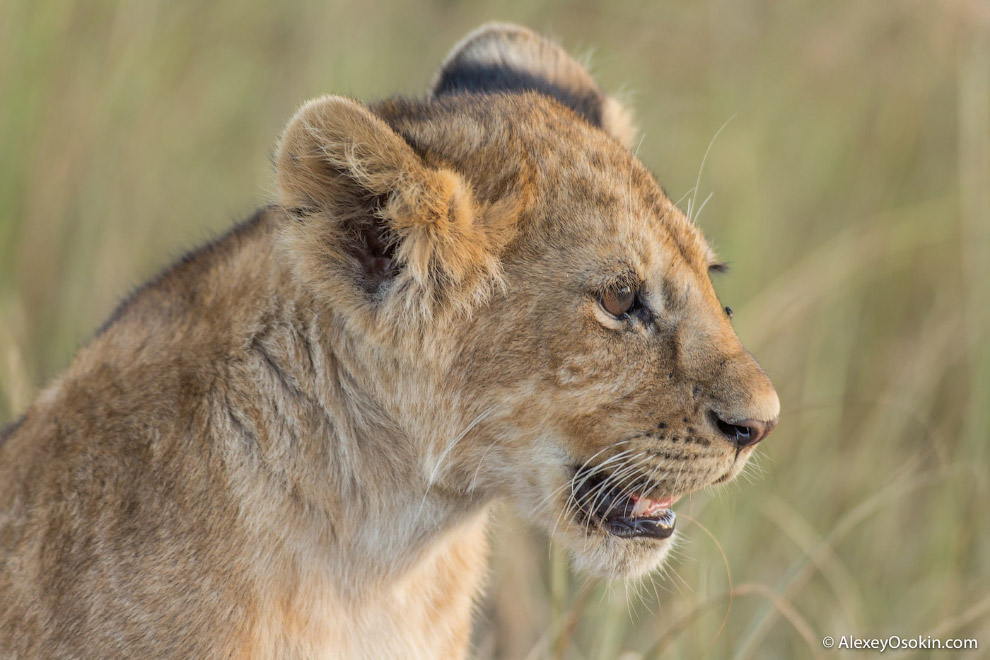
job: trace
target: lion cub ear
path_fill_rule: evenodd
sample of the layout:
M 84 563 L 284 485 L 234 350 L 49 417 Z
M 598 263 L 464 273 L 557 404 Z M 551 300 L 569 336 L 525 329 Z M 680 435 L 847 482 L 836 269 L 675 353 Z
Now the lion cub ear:
M 491 269 L 494 258 L 489 239 L 475 217 L 477 212 L 469 184 L 453 170 L 430 168 L 396 132 L 359 102 L 338 96 L 326 96 L 306 103 L 285 128 L 276 155 L 278 202 L 299 220 L 288 229 L 286 239 L 293 254 L 311 262 L 306 272 L 326 278 L 328 267 L 356 280 L 369 293 L 378 293 L 382 284 L 396 278 L 406 278 L 428 288 L 440 282 L 461 282 L 481 270 Z
M 602 92 L 586 69 L 557 44 L 524 27 L 503 23 L 490 23 L 474 31 L 457 44 L 444 61 L 431 86 L 431 94 L 435 97 L 459 93 L 486 93 L 535 91 L 551 96 L 572 109 L 592 124 L 604 130 L 627 148 L 632 148 L 636 129 L 630 112 L 617 101 Z

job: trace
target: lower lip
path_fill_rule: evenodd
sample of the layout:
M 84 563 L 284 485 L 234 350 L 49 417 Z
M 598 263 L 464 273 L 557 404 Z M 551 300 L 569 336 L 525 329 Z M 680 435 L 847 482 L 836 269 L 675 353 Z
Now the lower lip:
M 675 532 L 676 514 L 668 509 L 661 515 L 657 517 L 620 518 L 605 520 L 600 523 L 603 529 L 613 535 L 622 538 L 649 538 L 661 540 L 669 537 Z

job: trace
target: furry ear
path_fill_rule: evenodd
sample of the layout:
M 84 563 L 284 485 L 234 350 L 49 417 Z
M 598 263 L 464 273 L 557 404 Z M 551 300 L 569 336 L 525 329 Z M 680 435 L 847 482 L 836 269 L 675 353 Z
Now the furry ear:
M 605 95 L 596 84 L 587 70 L 558 45 L 530 30 L 513 24 L 489 23 L 471 33 L 455 46 L 443 63 L 431 86 L 431 94 L 435 97 L 458 93 L 539 92 L 554 98 L 572 109 L 592 124 L 603 129 L 627 148 L 632 148 L 636 129 L 629 111 L 613 98 Z
M 477 211 L 469 184 L 453 170 L 429 168 L 405 141 L 383 121 L 358 102 L 338 96 L 327 96 L 305 103 L 285 129 L 278 148 L 276 160 L 279 204 L 298 219 L 289 232 L 290 249 L 313 262 L 322 271 L 343 266 L 347 275 L 355 277 L 368 293 L 378 293 L 382 284 L 396 278 L 407 278 L 422 286 L 435 287 L 438 282 L 462 281 L 481 271 L 491 270 L 496 260 L 487 235 L 475 218 Z

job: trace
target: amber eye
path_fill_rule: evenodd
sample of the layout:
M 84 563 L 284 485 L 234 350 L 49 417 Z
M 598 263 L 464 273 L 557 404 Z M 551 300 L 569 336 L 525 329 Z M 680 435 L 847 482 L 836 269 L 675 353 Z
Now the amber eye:
M 636 294 L 629 286 L 625 286 L 618 289 L 607 291 L 602 294 L 600 298 L 600 303 L 603 309 L 614 317 L 622 317 L 628 313 L 633 306 L 636 300 Z

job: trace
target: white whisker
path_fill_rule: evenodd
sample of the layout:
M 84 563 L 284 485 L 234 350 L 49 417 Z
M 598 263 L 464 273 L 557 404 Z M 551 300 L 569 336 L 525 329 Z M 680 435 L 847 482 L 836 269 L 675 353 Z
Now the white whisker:
M 488 454 L 495 445 L 493 441 L 487 447 L 479 460 L 478 465 L 473 475 L 472 480 L 468 488 L 469 492 L 473 492 L 476 488 L 478 478 L 480 474 L 480 470 L 484 461 Z
M 479 415 L 458 435 L 449 443 L 438 459 L 436 464 L 427 481 L 428 488 L 433 484 L 438 474 L 444 460 L 448 456 L 451 451 L 465 436 L 469 432 L 479 423 L 494 411 L 494 407 L 488 409 Z
M 703 209 L 708 202 L 713 196 L 714 193 L 709 193 L 709 194 L 698 208 L 696 211 L 692 221 L 696 223 Z
M 689 204 L 687 215 L 689 220 L 693 222 L 692 210 L 695 202 L 701 179 L 704 166 L 708 156 L 717 138 L 734 118 L 737 114 L 733 114 L 723 124 L 714 135 L 710 142 L 699 167 L 699 171 L 697 176 L 693 194 Z
M 687 196 L 692 194 L 696 190 L 695 186 L 687 190 L 675 203 L 674 201 L 674 206 L 679 206 L 680 204 Z
M 430 490 L 438 475 L 444 460 L 458 443 L 479 423 L 493 412 L 496 409 L 492 406 L 480 414 L 462 431 L 449 443 L 439 457 L 427 480 L 426 488 L 414 519 L 418 524 L 423 513 Z

